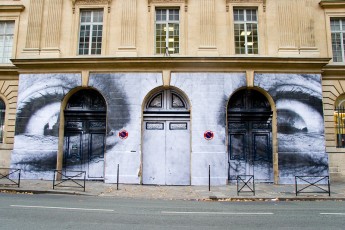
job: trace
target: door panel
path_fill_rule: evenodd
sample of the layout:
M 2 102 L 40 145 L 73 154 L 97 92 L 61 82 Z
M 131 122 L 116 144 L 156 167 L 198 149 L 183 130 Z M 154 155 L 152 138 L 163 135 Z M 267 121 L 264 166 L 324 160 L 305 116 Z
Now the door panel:
M 173 185 L 190 185 L 190 145 L 189 122 L 162 121 L 152 122 L 144 122 L 143 157 L 143 183 L 146 184 Z
M 92 133 L 90 134 L 89 135 L 89 146 L 88 167 L 88 177 L 91 178 L 103 178 L 104 172 L 104 144 L 105 138 L 104 140 L 105 135 L 102 133 Z
M 166 146 L 165 137 L 165 122 L 144 122 L 143 147 L 143 184 L 152 184 L 165 185 L 165 150 Z
M 246 156 L 245 152 L 246 142 L 245 140 L 246 134 L 242 132 L 243 133 L 235 133 L 229 134 L 230 141 L 229 139 L 230 147 L 230 160 L 245 160 Z
M 266 182 L 272 181 L 272 176 L 271 152 L 269 142 L 270 144 L 270 134 L 268 133 L 254 133 L 253 136 L 254 158 L 254 165 L 255 179 L 261 181 L 268 181 Z
M 85 131 L 66 131 L 64 144 L 65 144 L 64 150 L 63 168 L 67 173 L 68 176 L 74 175 L 76 173 L 68 173 L 68 171 L 86 171 L 86 179 L 99 179 L 104 178 L 104 167 L 105 133 L 87 133 L 85 129 Z
M 233 133 L 229 134 L 229 149 L 230 153 L 229 166 L 230 166 L 229 173 L 229 178 L 232 180 L 236 180 L 236 175 L 244 175 L 247 173 L 246 170 L 246 136 L 245 132 L 241 132 L 239 133 Z
M 65 137 L 65 141 L 64 162 L 63 160 L 64 165 L 63 169 L 66 171 L 64 173 L 68 176 L 73 176 L 76 174 L 74 173 L 69 173 L 69 171 L 81 171 L 83 170 L 82 166 L 83 162 L 83 149 L 82 144 L 83 136 L 82 132 L 69 132 Z
M 270 155 L 269 152 L 269 134 L 261 133 L 255 133 L 253 134 L 254 140 L 254 160 L 257 161 L 268 161 L 270 157 L 268 156 Z
M 190 185 L 190 151 L 189 122 L 167 122 L 169 129 L 166 129 L 166 164 L 165 168 L 166 180 L 166 185 Z
M 271 145 L 271 133 L 263 130 L 257 131 L 253 131 L 252 126 L 253 121 L 246 121 L 246 125 L 238 129 L 241 129 L 236 132 L 236 123 L 228 125 L 233 128 L 229 132 L 229 180 L 236 180 L 236 175 L 254 175 L 255 179 L 256 180 L 264 182 L 273 182 L 272 154 Z M 247 127 L 246 130 L 242 130 L 243 127 Z M 262 127 L 266 127 L 263 125 L 259 126 Z M 254 127 L 259 127 L 257 125 Z M 256 124 L 259 122 L 255 122 Z

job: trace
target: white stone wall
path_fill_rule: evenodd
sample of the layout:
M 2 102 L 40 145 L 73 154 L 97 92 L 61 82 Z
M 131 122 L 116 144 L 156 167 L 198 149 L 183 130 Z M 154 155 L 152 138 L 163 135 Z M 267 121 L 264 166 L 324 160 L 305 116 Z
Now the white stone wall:
M 239 88 L 246 86 L 246 79 L 244 73 L 172 73 L 171 81 L 171 85 L 180 89 L 188 96 L 191 104 L 191 141 L 192 145 L 191 158 L 191 181 L 192 185 L 204 185 L 208 184 L 208 167 L 211 166 L 211 185 L 223 185 L 227 183 L 228 175 L 228 160 L 226 134 L 226 110 L 228 101 L 233 92 Z M 204 140 L 204 132 L 208 130 L 212 130 L 215 134 L 213 140 Z
M 98 89 L 105 98 L 108 106 L 108 112 L 107 117 L 108 121 L 107 134 L 107 148 L 105 154 L 105 183 L 115 183 L 117 179 L 117 164 L 120 168 L 119 179 L 120 183 L 131 183 L 136 184 L 140 183 L 141 163 L 141 143 L 142 121 L 142 105 L 145 98 L 150 91 L 163 84 L 161 73 L 114 73 L 110 74 L 91 74 L 89 85 Z M 119 139 L 118 132 L 123 129 L 127 130 L 129 134 L 127 139 Z M 113 85 L 117 88 L 107 88 Z M 106 77 L 107 83 L 103 82 Z

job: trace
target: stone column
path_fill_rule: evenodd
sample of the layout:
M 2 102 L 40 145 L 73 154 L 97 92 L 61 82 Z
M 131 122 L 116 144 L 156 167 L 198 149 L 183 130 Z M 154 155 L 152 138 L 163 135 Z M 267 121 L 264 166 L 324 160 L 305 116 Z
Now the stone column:
M 137 0 L 123 0 L 122 3 L 121 29 L 121 38 L 120 43 L 119 52 L 121 52 L 121 55 L 130 56 L 135 56 L 137 55 L 136 50 L 136 40 L 137 18 Z
M 199 0 L 200 2 L 200 45 L 198 54 L 203 55 L 207 55 L 216 56 L 219 54 L 218 53 L 216 45 L 216 24 L 215 17 L 216 19 L 215 10 L 215 0 Z
M 43 47 L 42 51 L 48 54 L 50 54 L 54 56 L 59 55 L 60 43 L 60 34 L 62 14 L 62 8 L 63 0 L 48 0 L 48 15 L 46 25 L 46 29 L 44 39 Z
M 28 51 L 35 51 L 39 52 L 40 48 L 41 37 L 42 23 L 43 10 L 44 4 L 44 0 L 30 0 L 30 5 L 28 21 L 27 30 L 26 42 L 25 49 Z

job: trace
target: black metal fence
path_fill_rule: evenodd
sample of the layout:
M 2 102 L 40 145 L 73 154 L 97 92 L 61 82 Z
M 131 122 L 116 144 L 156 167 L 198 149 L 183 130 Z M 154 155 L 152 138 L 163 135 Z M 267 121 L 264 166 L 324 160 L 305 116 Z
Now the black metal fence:
M 330 187 L 329 176 L 295 176 L 295 188 L 296 196 L 301 193 L 327 193 L 330 197 Z
M 255 188 L 254 175 L 238 175 L 237 178 L 237 195 L 242 192 L 253 193 L 254 197 L 255 195 Z
M 20 183 L 21 169 L 13 168 L 0 168 L 0 185 L 6 185 L 4 186 L 10 185 L 14 185 L 18 186 L 18 188 L 20 187 Z
M 87 171 L 74 171 L 58 170 L 54 170 L 53 187 L 54 190 L 56 186 L 57 187 L 67 187 L 78 188 L 82 188 L 85 193 L 86 172 Z M 60 177 L 61 175 L 61 180 L 56 180 L 57 177 Z

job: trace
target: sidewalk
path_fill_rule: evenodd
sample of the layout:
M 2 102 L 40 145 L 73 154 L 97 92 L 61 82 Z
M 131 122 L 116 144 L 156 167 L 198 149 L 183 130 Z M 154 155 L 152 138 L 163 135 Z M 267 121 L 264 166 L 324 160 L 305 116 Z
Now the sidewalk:
M 259 201 L 274 201 L 297 200 L 341 200 L 345 201 L 345 184 L 331 184 L 331 196 L 326 193 L 311 193 L 295 194 L 295 185 L 291 185 L 255 184 L 255 195 L 251 192 L 241 192 L 238 196 L 236 184 L 221 186 L 211 186 L 211 192 L 208 186 L 161 186 L 137 185 L 119 184 L 119 191 L 116 184 L 108 184 L 98 181 L 86 181 L 84 193 L 83 188 L 69 187 L 56 187 L 53 190 L 53 181 L 37 180 L 21 180 L 19 189 L 16 185 L 0 185 L 0 192 L 4 193 L 31 193 L 36 194 L 41 193 L 62 194 L 79 195 L 100 196 L 128 198 L 161 199 L 170 200 L 189 200 L 242 201 L 248 201 L 252 200 Z M 312 191 L 321 191 L 316 188 Z M 299 190 L 305 186 L 300 185 Z

